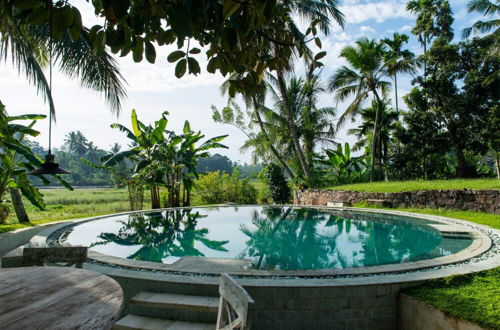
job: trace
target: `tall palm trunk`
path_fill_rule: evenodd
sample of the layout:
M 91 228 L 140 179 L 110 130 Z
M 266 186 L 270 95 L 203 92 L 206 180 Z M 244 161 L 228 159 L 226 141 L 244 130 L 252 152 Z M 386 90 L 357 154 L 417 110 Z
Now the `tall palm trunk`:
M 287 95 L 287 94 L 282 71 L 277 73 L 279 88 L 283 98 L 284 104 L 284 109 L 294 148 L 295 150 L 307 182 L 310 186 L 312 183 L 312 176 L 309 167 L 307 163 L 299 141 L 298 135 L 293 116 L 291 112 L 289 101 Z
M 397 77 L 397 73 L 394 73 L 394 77 L 395 91 L 395 99 L 396 111 L 399 112 L 398 101 L 398 94 Z
M 377 89 L 372 89 L 373 92 L 377 101 L 376 113 L 374 126 L 373 130 L 372 145 L 372 152 L 370 176 L 370 182 L 373 182 L 375 169 L 375 160 L 377 149 L 377 143 L 379 126 L 380 116 L 381 105 L 382 105 L 380 98 L 376 90 Z
M 15 188 L 9 188 L 10 196 L 11 196 L 12 204 L 19 222 L 21 223 L 25 223 L 30 222 L 29 218 L 24 206 L 19 190 Z
M 256 113 L 257 120 L 260 128 L 265 138 L 268 142 L 272 153 L 278 160 L 282 165 L 285 170 L 291 179 L 295 177 L 283 158 L 276 149 L 273 144 L 266 130 L 261 117 L 260 114 L 259 109 L 260 107 L 255 97 L 253 97 L 254 108 Z

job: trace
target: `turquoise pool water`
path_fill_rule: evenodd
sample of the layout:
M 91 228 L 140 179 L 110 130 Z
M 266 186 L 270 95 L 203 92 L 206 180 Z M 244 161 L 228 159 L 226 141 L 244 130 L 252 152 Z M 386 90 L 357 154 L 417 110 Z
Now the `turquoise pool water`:
M 252 260 L 253 268 L 291 270 L 358 267 L 398 263 L 433 258 L 458 252 L 470 244 L 472 239 L 461 237 L 443 237 L 440 232 L 427 225 L 429 221 L 407 217 L 365 212 L 319 210 L 312 208 L 243 206 L 239 207 L 202 208 L 183 209 L 116 216 L 84 223 L 72 228 L 66 241 L 73 245 L 90 246 L 92 250 L 117 257 L 165 263 L 172 263 L 184 256 L 194 256 L 220 258 L 240 258 Z

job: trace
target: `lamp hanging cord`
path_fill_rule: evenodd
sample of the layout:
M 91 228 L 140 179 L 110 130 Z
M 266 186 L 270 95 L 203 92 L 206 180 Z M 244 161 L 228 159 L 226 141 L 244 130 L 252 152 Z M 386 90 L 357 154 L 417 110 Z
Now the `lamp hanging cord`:
M 49 16 L 50 14 L 49 23 L 49 91 L 51 99 L 52 97 L 52 50 L 53 52 L 52 45 L 52 16 L 53 18 L 52 11 L 53 5 L 52 0 L 50 2 Z M 51 155 L 51 139 L 52 119 L 52 112 L 50 106 L 50 99 L 49 102 L 49 143 L 48 154 Z

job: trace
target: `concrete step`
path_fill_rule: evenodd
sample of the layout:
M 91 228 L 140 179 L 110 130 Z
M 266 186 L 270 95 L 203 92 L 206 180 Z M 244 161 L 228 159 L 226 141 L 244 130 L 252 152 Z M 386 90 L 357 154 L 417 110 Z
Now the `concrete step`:
M 210 330 L 215 330 L 216 324 L 171 320 L 140 316 L 131 314 L 129 314 L 123 318 L 118 321 L 113 327 L 114 330 Z
M 161 293 L 144 291 L 131 298 L 131 304 L 144 306 L 161 308 L 182 309 L 203 312 L 212 312 L 217 313 L 219 304 L 219 297 L 198 296 L 167 293 Z

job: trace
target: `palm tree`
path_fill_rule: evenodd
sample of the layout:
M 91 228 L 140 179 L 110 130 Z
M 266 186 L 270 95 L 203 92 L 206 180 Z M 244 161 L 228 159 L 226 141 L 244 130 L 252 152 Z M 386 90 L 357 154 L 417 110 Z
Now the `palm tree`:
M 405 34 L 400 34 L 396 32 L 393 35 L 392 39 L 386 38 L 381 41 L 389 48 L 386 54 L 387 67 L 388 73 L 393 77 L 394 83 L 395 99 L 396 111 L 399 111 L 398 102 L 398 96 L 397 73 L 404 73 L 415 74 L 417 64 L 415 59 L 415 55 L 410 51 L 406 49 L 403 49 L 404 44 L 408 43 L 409 36 Z
M 329 89 L 336 92 L 337 101 L 344 101 L 349 97 L 354 96 L 354 100 L 340 117 L 338 122 L 338 126 L 342 126 L 345 122 L 347 118 L 352 118 L 360 113 L 363 102 L 372 94 L 377 103 L 377 109 L 373 131 L 372 154 L 371 164 L 370 181 L 373 181 L 374 177 L 375 162 L 380 126 L 380 115 L 382 104 L 382 99 L 386 97 L 387 92 L 390 86 L 390 82 L 383 80 L 389 75 L 385 60 L 384 61 L 385 49 L 384 45 L 373 40 L 362 38 L 355 43 L 355 46 L 348 46 L 342 49 L 340 56 L 346 59 L 351 67 L 344 66 L 336 70 L 329 80 Z
M 423 62 L 424 68 L 424 77 L 427 73 L 427 68 L 426 57 L 428 44 L 430 43 L 433 36 L 434 29 L 433 18 L 435 14 L 435 8 L 433 0 L 410 0 L 407 4 L 406 8 L 409 12 L 414 14 L 418 14 L 416 26 L 412 29 L 412 33 L 418 36 L 419 43 L 423 46 L 424 50 Z
M 500 12 L 500 3 L 498 0 L 494 1 L 484 0 L 471 0 L 467 5 L 468 12 L 471 13 L 475 12 L 487 16 L 493 16 Z M 500 25 L 500 19 L 496 18 L 488 21 L 478 21 L 474 23 L 472 27 L 467 28 L 463 30 L 463 38 L 468 38 L 471 33 L 487 33 L 494 29 L 494 33 L 498 32 L 498 28 Z
M 293 18 L 293 14 L 299 14 L 301 18 L 313 22 L 317 22 L 317 26 L 323 34 L 329 35 L 332 20 L 342 27 L 344 26 L 344 16 L 337 8 L 338 4 L 338 0 L 318 0 L 296 1 L 284 1 L 280 2 L 283 11 L 287 12 L 288 19 L 282 23 L 287 25 L 290 31 L 293 31 L 296 37 L 297 49 L 299 53 L 305 54 L 306 57 L 310 58 L 310 52 L 306 44 L 306 39 L 308 37 L 301 32 Z M 287 98 L 283 98 L 284 112 L 293 147 L 294 152 L 297 156 L 301 168 L 305 176 L 307 183 L 311 185 L 313 180 L 310 166 L 307 161 L 304 151 L 301 146 L 298 130 L 293 113 L 292 105 Z M 289 50 L 288 45 L 276 41 L 283 40 L 281 35 L 272 35 L 273 42 L 268 52 L 272 55 L 280 54 Z M 286 77 L 287 73 L 283 70 L 277 70 L 275 84 L 282 96 L 287 95 Z M 288 72 L 292 71 L 293 54 L 289 54 L 285 59 L 281 55 L 282 61 L 287 61 L 287 63 L 281 63 L 280 67 L 286 67 Z M 321 44 L 318 38 L 313 38 L 320 46 Z M 317 27 L 314 27 L 315 32 Z
M 86 138 L 81 131 L 72 131 L 67 133 L 64 140 L 64 146 L 68 151 L 73 153 L 79 156 L 86 154 L 89 149 L 89 142 Z
M 382 164 L 385 166 L 389 148 L 392 138 L 394 132 L 400 125 L 399 119 L 400 113 L 389 108 L 389 101 L 384 100 L 381 108 L 380 109 L 380 129 L 378 149 L 379 159 L 379 171 L 382 171 Z M 356 151 L 368 147 L 373 130 L 378 105 L 376 101 L 372 101 L 371 106 L 360 111 L 361 119 L 361 124 L 357 128 L 349 129 L 347 133 L 350 134 L 355 135 L 358 140 L 351 150 Z M 385 179 L 388 180 L 387 168 L 384 167 L 384 171 Z
M 4 2 L 0 2 L 0 9 L 0 61 L 6 61 L 10 57 L 14 66 L 25 75 L 28 81 L 33 84 L 49 103 L 50 111 L 55 115 L 55 110 L 50 87 L 43 70 L 49 62 L 49 49 L 53 48 L 52 57 L 59 66 L 59 70 L 71 78 L 76 78 L 80 80 L 82 87 L 90 88 L 102 92 L 113 112 L 119 113 L 122 101 L 126 96 L 124 85 L 124 79 L 118 71 L 117 63 L 109 53 L 105 52 L 99 54 L 92 50 L 92 42 L 89 36 L 89 30 L 83 26 L 79 39 L 73 40 L 67 32 L 59 39 L 50 38 L 49 24 L 33 25 L 26 25 L 20 20 L 14 19 L 8 14 Z
M 294 77 L 290 77 L 285 83 L 285 94 L 282 94 L 282 89 L 276 90 L 269 85 L 268 91 L 274 104 L 272 108 L 262 108 L 264 120 L 264 125 L 280 143 L 282 146 L 286 146 L 286 153 L 289 155 L 296 155 L 296 162 L 300 164 L 299 156 L 294 153 L 294 147 L 293 140 L 290 135 L 288 121 L 285 108 L 287 107 L 291 110 L 294 120 L 294 125 L 296 128 L 300 146 L 304 152 L 309 169 L 313 166 L 314 153 L 315 147 L 319 144 L 328 144 L 335 143 L 333 139 L 336 132 L 333 121 L 336 115 L 336 108 L 328 107 L 317 107 L 316 105 L 320 94 L 325 91 L 317 77 L 313 79 L 306 79 Z

